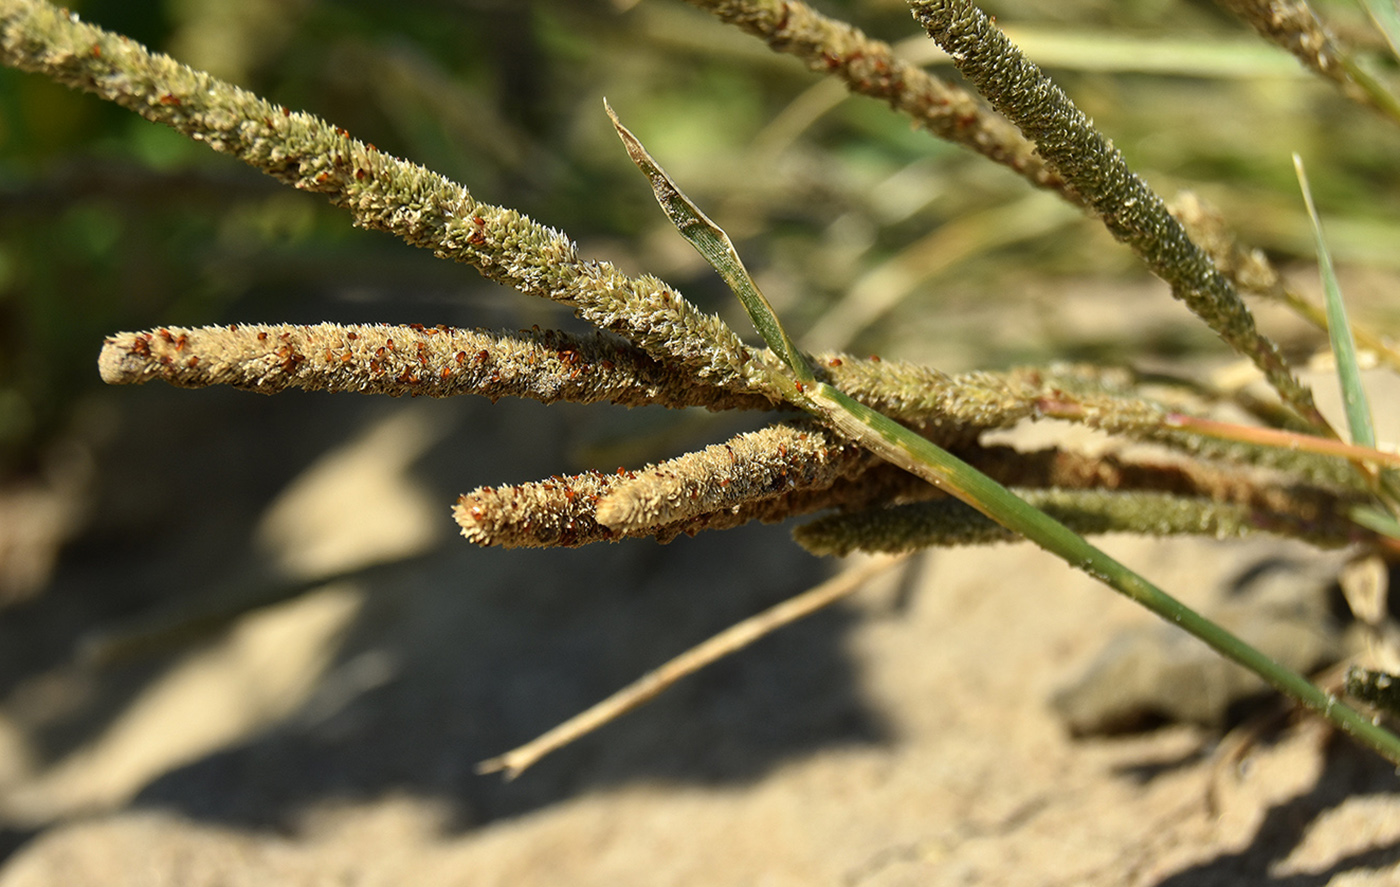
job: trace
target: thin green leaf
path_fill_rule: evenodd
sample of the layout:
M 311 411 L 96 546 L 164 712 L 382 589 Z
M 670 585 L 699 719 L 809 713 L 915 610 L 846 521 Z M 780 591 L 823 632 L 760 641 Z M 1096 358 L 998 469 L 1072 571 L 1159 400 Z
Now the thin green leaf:
M 1400 763 L 1400 738 L 1375 724 L 1354 709 L 1344 705 L 1300 675 L 1278 663 L 1211 620 L 1194 611 L 1043 512 L 1032 507 L 1002 485 L 921 436 L 857 402 L 826 383 L 818 383 L 810 398 L 816 411 L 840 431 L 887 460 L 931 482 L 1011 530 L 1023 536 L 1200 639 L 1222 655 L 1256 673 L 1276 689 L 1319 714 L 1393 762 Z
M 1400 521 L 1390 514 L 1377 508 L 1363 506 L 1350 509 L 1349 516 L 1356 524 L 1393 539 L 1400 540 Z
M 1389 44 L 1393 54 L 1400 60 L 1400 9 L 1393 0 L 1361 0 L 1362 4 L 1386 39 Z
M 686 196 L 637 139 L 622 123 L 605 98 L 604 106 L 631 159 L 646 176 L 662 209 L 684 238 L 703 256 L 741 300 L 757 330 L 768 345 L 803 383 L 812 381 L 816 378 L 808 361 L 783 329 L 774 311 L 744 266 L 727 234 L 707 216 Z
M 1375 448 L 1375 436 L 1367 397 L 1361 382 L 1355 344 L 1331 258 L 1323 233 L 1301 157 L 1295 153 L 1293 159 L 1301 190 L 1314 232 L 1320 272 L 1325 294 L 1329 335 L 1342 389 L 1347 419 L 1353 444 Z

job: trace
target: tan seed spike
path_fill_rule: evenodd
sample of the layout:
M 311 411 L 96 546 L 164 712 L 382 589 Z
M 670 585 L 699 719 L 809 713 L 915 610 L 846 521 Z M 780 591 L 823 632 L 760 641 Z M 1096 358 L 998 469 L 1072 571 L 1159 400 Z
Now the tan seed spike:
M 289 388 L 393 395 L 523 397 L 546 402 L 610 402 L 633 406 L 656 404 L 677 407 L 703 406 L 712 409 L 766 409 L 772 405 L 762 395 L 734 392 L 699 382 L 689 373 L 658 363 L 643 351 L 604 333 L 576 335 L 552 331 L 491 332 L 419 325 L 325 325 L 229 325 L 193 329 L 173 327 L 109 337 L 99 358 L 99 372 L 108 384 L 137 384 L 158 379 L 183 387 L 226 385 L 270 394 Z
M 852 444 L 842 442 L 812 423 L 782 424 L 746 434 L 646 469 L 611 491 L 597 506 L 598 523 L 621 532 L 636 532 L 722 510 L 738 508 L 743 503 L 775 497 L 795 487 L 825 487 L 865 463 L 864 452 Z

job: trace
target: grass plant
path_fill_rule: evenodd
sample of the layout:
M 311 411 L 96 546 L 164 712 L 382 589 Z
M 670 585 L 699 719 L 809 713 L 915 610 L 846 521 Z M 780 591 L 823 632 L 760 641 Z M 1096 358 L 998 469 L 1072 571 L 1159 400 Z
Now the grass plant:
M 913 16 L 960 70 L 968 88 L 931 75 L 856 29 L 792 0 L 691 0 L 856 93 L 879 99 L 923 129 L 991 160 L 1096 219 L 1143 262 L 1222 341 L 1257 368 L 1278 396 L 1275 403 L 1249 402 L 1199 384 L 1101 366 L 1054 365 L 956 374 L 901 361 L 805 352 L 740 259 L 732 240 L 678 186 L 614 114 L 615 129 L 670 220 L 739 298 L 767 347 L 757 348 L 660 279 L 584 257 L 569 238 L 511 208 L 484 203 L 458 182 L 375 148 L 315 116 L 277 105 L 37 0 L 0 0 L 0 60 L 120 105 L 346 210 L 356 225 L 385 232 L 529 295 L 556 301 L 599 329 L 595 334 L 466 330 L 440 325 L 269 325 L 171 326 L 108 336 L 98 363 L 104 381 L 119 384 L 161 380 L 181 386 L 229 385 L 269 393 L 291 387 L 402 395 L 457 395 L 785 411 L 789 418 L 658 465 L 475 490 L 462 496 L 453 512 L 465 538 L 482 546 L 571 546 L 643 535 L 657 538 L 833 510 L 797 532 L 798 541 L 818 552 L 891 551 L 1025 537 L 1191 633 L 1398 765 L 1400 739 L 1373 719 L 1263 655 L 1087 542 L 1080 533 L 1116 531 L 1237 537 L 1265 531 L 1328 546 L 1392 552 L 1395 541 L 1378 528 L 1393 520 L 1389 454 L 1376 450 L 1339 294 L 1329 287 L 1325 313 L 1348 397 L 1352 444 L 1339 441 L 1281 348 L 1261 331 L 1240 292 L 1287 293 L 1269 262 L 1214 223 L 1208 210 L 1173 212 L 1079 107 L 976 6 L 955 0 L 911 1 Z M 1361 105 L 1397 120 L 1395 99 L 1319 21 L 1307 4 L 1225 4 Z M 1085 457 L 1066 450 L 1019 456 L 983 439 L 986 432 L 1044 418 L 1068 419 L 1124 439 L 1152 443 L 1171 456 Z M 838 581 L 715 644 L 605 708 L 610 718 L 703 663 L 849 592 L 859 583 Z M 487 763 L 512 774 L 605 719 L 596 709 L 531 746 Z M 1245 406 L 1273 428 L 1220 422 L 1214 414 L 1223 405 Z M 1327 278 L 1331 262 L 1318 228 L 1319 255 Z

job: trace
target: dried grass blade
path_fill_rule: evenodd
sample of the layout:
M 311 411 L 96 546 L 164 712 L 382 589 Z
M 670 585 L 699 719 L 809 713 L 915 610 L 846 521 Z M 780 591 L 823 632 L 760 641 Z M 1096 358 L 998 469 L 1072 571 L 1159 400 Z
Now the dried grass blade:
M 909 556 L 876 556 L 866 564 L 845 571 L 825 582 L 732 626 L 671 660 L 614 694 L 522 746 L 477 765 L 478 773 L 503 772 L 511 780 L 545 756 L 612 721 L 652 699 L 682 679 L 739 650 L 780 628 L 793 623 L 860 589 L 865 583 Z

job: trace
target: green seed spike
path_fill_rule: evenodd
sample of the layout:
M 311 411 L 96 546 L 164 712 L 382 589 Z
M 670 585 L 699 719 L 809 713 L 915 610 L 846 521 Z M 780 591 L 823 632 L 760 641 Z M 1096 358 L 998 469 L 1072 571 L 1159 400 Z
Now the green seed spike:
M 765 341 L 803 383 L 815 382 L 815 374 L 809 362 L 781 326 L 774 311 L 744 266 L 726 232 L 705 215 L 679 188 L 636 138 L 623 124 L 605 98 L 604 106 L 631 159 L 648 179 L 663 210 L 684 238 L 705 258 L 742 302 L 757 330 Z
M 1331 432 L 1326 420 L 1316 408 L 1311 391 L 1297 379 L 1279 347 L 1258 330 L 1253 316 L 1233 286 L 1169 213 L 1162 199 L 1129 167 L 1125 158 L 1046 73 L 1029 61 L 983 11 L 967 0 L 908 0 L 915 17 L 991 105 L 1015 123 L 1095 211 L 1113 236 L 1128 245 L 1154 273 L 1170 285 L 1173 293 L 1235 350 L 1251 359 L 1300 418 L 1324 433 Z

